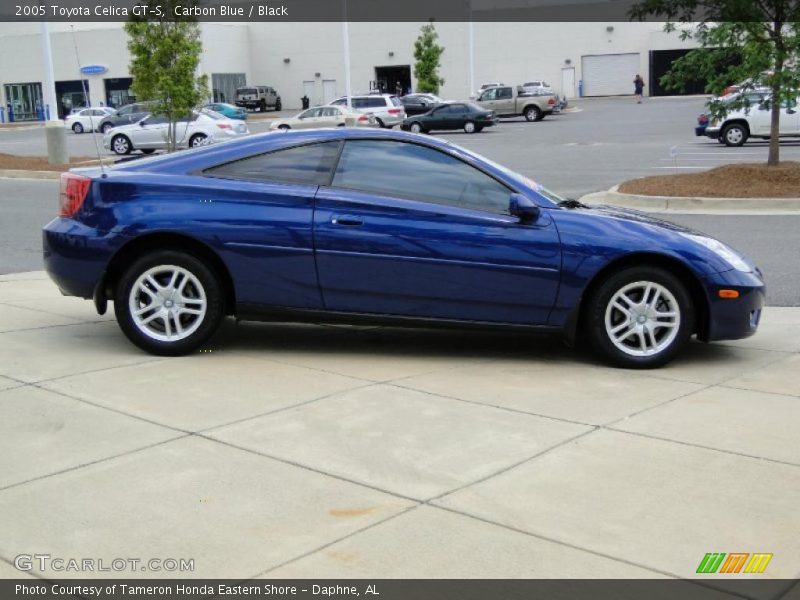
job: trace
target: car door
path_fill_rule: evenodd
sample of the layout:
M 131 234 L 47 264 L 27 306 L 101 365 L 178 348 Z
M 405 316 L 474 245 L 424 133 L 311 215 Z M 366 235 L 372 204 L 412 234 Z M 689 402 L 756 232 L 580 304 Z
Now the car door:
M 203 194 L 214 199 L 208 210 L 219 211 L 217 238 L 223 246 L 223 257 L 236 287 L 235 292 L 237 303 L 242 313 L 253 307 L 283 307 L 317 309 L 323 308 L 314 258 L 312 232 L 314 197 L 320 183 L 328 182 L 340 148 L 340 141 L 316 143 L 301 143 L 217 165 L 203 171 Z
M 516 114 L 516 105 L 512 88 L 510 87 L 497 88 L 496 114 L 511 115 Z
M 558 234 L 547 210 L 536 223 L 525 225 L 507 213 L 512 190 L 486 173 L 451 154 L 422 144 L 390 140 L 346 140 L 331 185 L 321 186 L 317 194 L 314 221 L 314 239 L 319 279 L 326 310 L 538 325 L 545 324 L 557 293 L 561 258 Z
M 298 115 L 295 123 L 292 123 L 291 127 L 297 129 L 306 129 L 318 127 L 318 118 L 322 109 L 318 107 L 316 108 L 308 109 Z
M 166 147 L 166 141 L 168 130 L 168 120 L 166 116 L 162 116 L 148 115 L 140 124 L 138 130 L 134 129 L 131 133 L 134 146 L 138 148 L 153 149 L 157 149 Z
M 477 101 L 479 104 L 481 106 L 488 110 L 492 110 L 499 114 L 498 111 L 497 88 L 490 88 L 481 93 Z
M 468 119 L 469 111 L 468 107 L 462 103 L 457 103 L 449 106 L 448 118 L 449 122 L 449 129 L 455 129 L 462 128 Z
M 769 136 L 771 131 L 771 107 L 768 107 L 764 104 L 757 104 L 751 100 L 751 106 L 747 109 L 741 109 L 746 112 L 749 111 L 751 128 L 754 135 Z M 780 116 L 779 135 L 797 135 L 800 131 L 800 122 L 796 102 L 788 102 L 784 100 L 781 104 L 780 111 Z

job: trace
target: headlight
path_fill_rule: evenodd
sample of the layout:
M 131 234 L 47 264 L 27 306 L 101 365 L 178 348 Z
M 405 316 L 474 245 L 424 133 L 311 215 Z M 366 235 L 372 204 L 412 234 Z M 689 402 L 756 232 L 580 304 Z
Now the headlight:
M 749 272 L 753 270 L 751 266 L 746 262 L 740 254 L 725 244 L 713 238 L 700 235 L 686 234 L 682 234 L 687 238 L 695 242 L 700 244 L 724 260 L 733 268 L 742 272 Z

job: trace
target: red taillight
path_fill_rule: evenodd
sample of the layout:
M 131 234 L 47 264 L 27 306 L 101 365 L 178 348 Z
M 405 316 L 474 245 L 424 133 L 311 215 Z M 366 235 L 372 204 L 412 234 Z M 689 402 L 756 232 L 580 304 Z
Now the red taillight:
M 231 129 L 231 127 L 229 124 L 225 123 L 218 123 L 217 126 L 218 128 L 223 129 Z
M 391 114 L 398 114 L 402 112 L 402 109 L 398 108 L 390 108 L 392 109 L 388 109 L 388 113 Z
M 551 97 L 548 101 L 548 105 L 554 105 L 556 102 L 555 98 Z
M 697 120 L 698 124 L 703 125 L 707 124 L 709 121 L 709 117 L 706 115 L 700 115 Z
M 358 122 L 368 122 L 369 120 L 369 119 L 366 115 L 362 115 L 358 118 Z
M 71 217 L 80 209 L 88 193 L 92 180 L 88 177 L 67 172 L 61 174 L 60 183 L 59 206 L 59 215 L 62 217 Z

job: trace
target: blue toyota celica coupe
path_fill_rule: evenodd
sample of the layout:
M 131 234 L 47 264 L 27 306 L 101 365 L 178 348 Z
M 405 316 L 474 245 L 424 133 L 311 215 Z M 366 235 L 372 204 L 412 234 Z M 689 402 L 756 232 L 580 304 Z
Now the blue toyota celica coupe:
M 43 229 L 44 258 L 47 271 L 63 293 L 93 300 L 101 315 L 111 299 L 121 331 L 136 345 L 159 356 L 191 353 L 208 340 L 226 315 L 240 319 L 501 328 L 558 333 L 570 342 L 588 342 L 607 362 L 626 367 L 656 367 L 670 361 L 694 334 L 702 341 L 742 338 L 755 333 L 766 294 L 762 274 L 750 260 L 718 240 L 636 212 L 612 207 L 589 207 L 560 198 L 529 179 L 446 141 L 402 132 L 343 128 L 260 135 L 174 154 L 122 163 L 110 169 L 77 169 L 61 175 L 60 214 Z

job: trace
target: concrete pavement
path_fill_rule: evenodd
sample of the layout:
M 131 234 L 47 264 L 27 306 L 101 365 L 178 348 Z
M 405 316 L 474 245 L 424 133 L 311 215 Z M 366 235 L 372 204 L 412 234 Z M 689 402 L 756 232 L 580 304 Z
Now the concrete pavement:
M 127 342 L 110 315 L 98 318 L 89 302 L 62 297 L 42 272 L 0 275 L 0 513 L 10 518 L 0 519 L 0 577 L 15 577 L 14 556 L 35 552 L 67 557 L 194 558 L 195 571 L 169 574 L 184 577 L 406 577 L 613 578 L 692 577 L 706 552 L 772 552 L 775 557 L 760 578 L 797 578 L 800 549 L 800 456 L 796 425 L 800 420 L 800 308 L 767 308 L 759 334 L 748 340 L 710 345 L 692 344 L 684 357 L 660 371 L 632 372 L 607 368 L 551 339 L 510 334 L 271 324 L 227 324 L 202 353 L 170 360 L 146 355 Z M 123 571 L 90 576 L 158 577 L 159 572 Z M 713 575 L 704 582 L 724 590 L 725 576 Z M 86 574 L 62 572 L 57 577 L 78 577 Z

